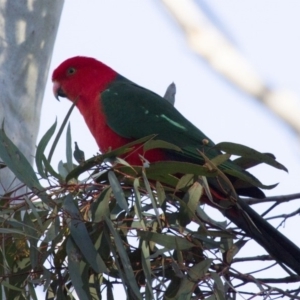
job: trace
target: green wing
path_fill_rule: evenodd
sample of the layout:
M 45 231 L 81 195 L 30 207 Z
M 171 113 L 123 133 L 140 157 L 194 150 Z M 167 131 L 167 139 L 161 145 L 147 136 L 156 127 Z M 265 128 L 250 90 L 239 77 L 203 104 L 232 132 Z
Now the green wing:
M 119 135 L 131 139 L 138 139 L 153 134 L 157 135 L 156 139 L 163 140 L 173 144 L 181 148 L 182 152 L 171 150 L 166 150 L 170 159 L 175 160 L 200 164 L 204 163 L 203 157 L 199 154 L 199 150 L 203 152 L 210 160 L 222 153 L 214 148 L 214 143 L 203 133 L 183 116 L 177 110 L 173 105 L 158 95 L 144 88 L 143 88 L 120 76 L 105 90 L 101 93 L 101 102 L 106 118 L 108 126 Z M 257 186 L 264 187 L 255 177 L 231 161 L 227 160 L 219 166 L 223 171 L 239 178 L 245 178 L 246 182 L 251 183 Z M 208 143 L 202 141 L 207 139 Z M 247 188 L 250 185 L 246 184 Z M 228 176 L 233 179 L 230 175 Z
M 167 101 L 158 95 L 133 83 L 128 80 L 122 78 L 112 83 L 101 95 L 102 105 L 107 119 L 107 123 L 110 128 L 121 136 L 132 139 L 138 139 L 153 134 L 157 134 L 156 139 L 163 140 L 178 146 L 182 149 L 186 156 L 192 159 L 199 158 L 199 154 L 197 149 L 204 151 L 209 157 L 218 155 L 220 153 L 215 149 L 211 148 L 215 145 L 202 132 L 177 111 L 177 109 Z M 209 140 L 208 144 L 203 144 L 204 139 Z

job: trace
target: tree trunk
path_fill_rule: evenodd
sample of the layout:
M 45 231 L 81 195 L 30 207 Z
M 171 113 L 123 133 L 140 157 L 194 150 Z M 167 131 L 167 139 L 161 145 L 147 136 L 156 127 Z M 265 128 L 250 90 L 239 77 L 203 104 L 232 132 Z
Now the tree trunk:
M 0 111 L 0 121 L 6 133 L 19 148 L 29 161 L 33 162 L 36 140 L 39 127 L 41 106 L 54 44 L 64 1 L 59 0 L 43 1 L 38 0 L 22 1 L 0 0 Z M 0 196 L 17 185 L 18 181 L 14 181 L 14 176 L 6 167 L 0 171 Z

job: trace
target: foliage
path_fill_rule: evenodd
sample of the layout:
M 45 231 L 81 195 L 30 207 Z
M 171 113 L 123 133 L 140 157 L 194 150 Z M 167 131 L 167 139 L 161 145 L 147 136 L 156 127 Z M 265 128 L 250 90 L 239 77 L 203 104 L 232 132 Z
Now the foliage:
M 236 293 L 243 293 L 243 284 L 237 284 L 233 280 L 238 277 L 244 284 L 255 282 L 260 291 L 260 295 L 281 295 L 282 291 L 250 276 L 246 277 L 232 268 L 235 256 L 246 243 L 245 235 L 228 228 L 226 222 L 215 221 L 207 216 L 199 200 L 207 186 L 206 176 L 222 176 L 216 165 L 230 156 L 222 156 L 202 166 L 172 162 L 161 162 L 142 167 L 131 166 L 118 156 L 130 152 L 135 145 L 147 149 L 158 147 L 174 147 L 169 144 L 152 140 L 153 136 L 136 141 L 109 153 L 95 156 L 88 160 L 80 160 L 77 166 L 72 159 L 70 126 L 67 130 L 67 152 L 66 162 L 60 162 L 57 171 L 51 166 L 51 158 L 64 126 L 60 130 L 47 158 L 45 152 L 56 129 L 56 122 L 44 136 L 37 147 L 36 158 L 37 174 L 2 129 L 0 133 L 0 155 L 4 162 L 1 167 L 7 165 L 24 184 L 19 191 L 10 191 L 1 198 L 1 238 L 0 273 L 4 299 L 37 299 L 35 287 L 42 284 L 47 299 L 73 299 L 75 291 L 79 299 L 102 299 L 104 292 L 108 299 L 114 299 L 113 286 L 122 286 L 127 299 L 232 299 Z M 264 155 L 238 145 L 223 143 L 218 146 L 229 153 L 238 152 L 240 165 L 253 166 L 259 161 L 275 165 L 272 155 Z M 76 144 L 74 157 L 85 157 Z

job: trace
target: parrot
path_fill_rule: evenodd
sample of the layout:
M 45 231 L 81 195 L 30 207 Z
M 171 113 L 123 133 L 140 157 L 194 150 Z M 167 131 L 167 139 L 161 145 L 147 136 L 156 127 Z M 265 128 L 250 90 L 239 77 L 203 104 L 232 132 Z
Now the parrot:
M 174 145 L 181 149 L 158 148 L 152 149 L 144 153 L 142 147 L 137 147 L 125 157 L 127 162 L 133 165 L 142 165 L 145 158 L 149 163 L 165 161 L 173 161 L 205 165 L 206 161 L 199 153 L 200 150 L 209 160 L 223 153 L 214 147 L 215 145 L 205 134 L 189 121 L 168 101 L 154 92 L 142 87 L 119 74 L 108 66 L 94 58 L 81 56 L 77 56 L 68 59 L 61 63 L 54 71 L 52 77 L 54 95 L 59 101 L 59 97 L 67 98 L 74 103 L 82 115 L 91 133 L 95 139 L 102 153 L 121 147 L 131 142 L 150 135 L 155 135 L 155 139 L 159 139 Z M 229 171 L 234 170 L 256 179 L 254 176 L 233 161 L 229 159 L 218 166 L 224 173 L 235 188 L 237 198 L 224 208 L 215 204 L 230 199 L 230 192 L 223 188 L 217 179 L 207 178 L 209 190 L 206 194 L 210 194 L 215 202 L 207 201 L 207 203 L 218 209 L 231 221 L 264 248 L 290 275 L 292 270 L 300 277 L 300 249 L 291 241 L 269 223 L 243 200 L 243 196 L 258 198 L 264 198 L 265 196 L 262 190 L 256 186 L 248 183 L 241 184 L 241 180 L 233 176 Z

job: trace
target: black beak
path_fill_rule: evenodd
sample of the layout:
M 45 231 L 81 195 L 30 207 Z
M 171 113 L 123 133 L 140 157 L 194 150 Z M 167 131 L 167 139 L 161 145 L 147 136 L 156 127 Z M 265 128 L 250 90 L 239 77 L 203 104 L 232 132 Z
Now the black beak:
M 56 91 L 56 92 L 55 96 L 58 101 L 60 101 L 59 98 L 60 97 L 66 98 L 67 97 L 63 90 L 60 88 Z
M 59 97 L 67 97 L 63 90 L 57 82 L 55 81 L 53 84 L 53 92 L 55 97 L 59 102 Z

